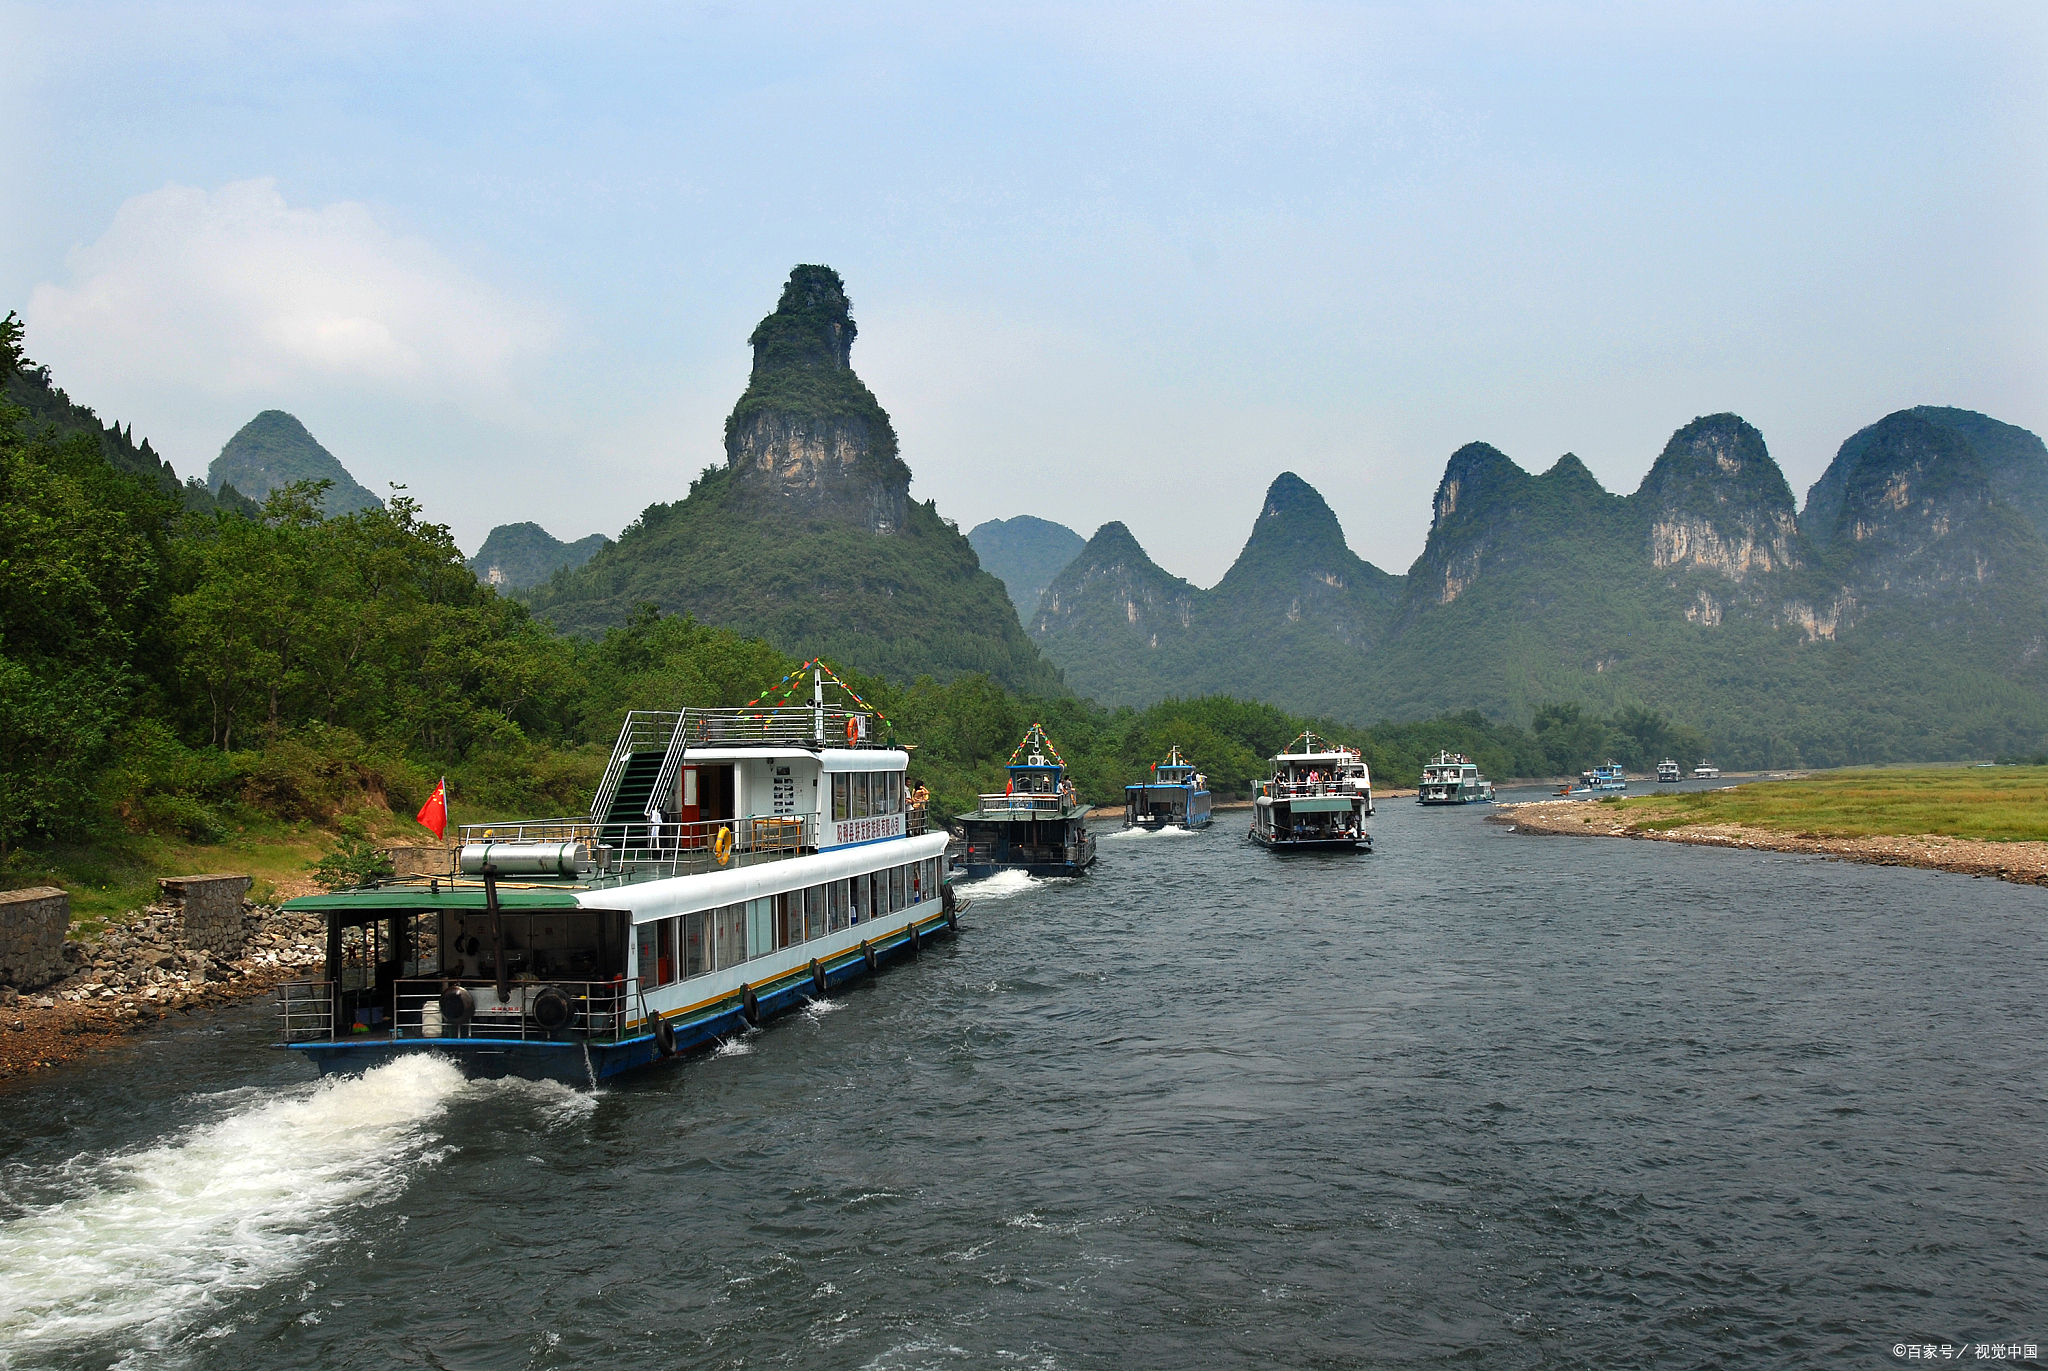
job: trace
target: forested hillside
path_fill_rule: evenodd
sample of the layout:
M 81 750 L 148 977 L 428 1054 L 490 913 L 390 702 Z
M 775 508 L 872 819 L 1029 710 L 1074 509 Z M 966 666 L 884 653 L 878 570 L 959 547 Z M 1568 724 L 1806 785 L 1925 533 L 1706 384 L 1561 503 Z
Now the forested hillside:
M 558 571 L 581 566 L 611 541 L 600 534 L 592 534 L 569 544 L 556 539 L 536 523 L 522 522 L 494 527 L 475 556 L 467 563 L 480 579 L 503 590 L 517 590 L 545 581 Z

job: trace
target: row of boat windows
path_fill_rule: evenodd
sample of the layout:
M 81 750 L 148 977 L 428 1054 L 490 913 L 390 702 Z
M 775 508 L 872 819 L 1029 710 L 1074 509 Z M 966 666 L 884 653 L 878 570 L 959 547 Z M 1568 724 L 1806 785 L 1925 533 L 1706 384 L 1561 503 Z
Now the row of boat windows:
M 832 775 L 832 820 L 837 821 L 892 814 L 902 811 L 904 772 L 860 772 L 856 773 L 836 773 Z
M 849 928 L 940 896 L 940 859 L 934 858 L 819 885 L 637 926 L 640 987 L 649 991 Z

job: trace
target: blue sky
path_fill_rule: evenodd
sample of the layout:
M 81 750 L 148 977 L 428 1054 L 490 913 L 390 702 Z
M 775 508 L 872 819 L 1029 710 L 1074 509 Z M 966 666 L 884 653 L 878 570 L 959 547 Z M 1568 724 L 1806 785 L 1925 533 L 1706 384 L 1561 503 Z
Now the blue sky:
M 1574 450 L 1612 490 L 1632 491 L 1672 430 L 1697 415 L 1731 409 L 1755 422 L 1801 494 L 1852 430 L 1911 403 L 1955 404 L 2048 429 L 2048 8 L 2037 4 L 1036 6 L 223 4 L 0 4 L 13 52 L 0 93 L 0 305 L 24 311 L 30 351 L 77 397 L 146 434 L 188 475 L 259 409 L 290 409 L 373 490 L 402 480 L 472 551 L 493 524 L 531 518 L 565 539 L 618 528 L 721 456 L 721 421 L 746 381 L 746 337 L 796 262 L 829 262 L 846 276 L 861 331 L 853 361 L 896 420 L 917 495 L 962 523 L 1029 512 L 1088 531 L 1121 518 L 1166 568 L 1208 585 L 1235 556 L 1270 478 L 1291 468 L 1326 494 L 1360 555 L 1398 572 L 1419 552 L 1442 463 L 1460 443 L 1483 438 L 1535 471 Z

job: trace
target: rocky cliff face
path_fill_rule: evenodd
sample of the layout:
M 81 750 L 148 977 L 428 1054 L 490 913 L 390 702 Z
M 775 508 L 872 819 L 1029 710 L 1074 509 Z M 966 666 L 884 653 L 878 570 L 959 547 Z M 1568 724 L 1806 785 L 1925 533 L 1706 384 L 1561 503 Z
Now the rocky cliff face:
M 1647 528 L 1647 552 L 1652 566 L 1660 570 L 1709 572 L 1737 585 L 1801 566 L 1794 496 L 1768 451 L 1761 434 L 1738 416 L 1724 413 L 1695 420 L 1674 433 L 1634 496 Z
M 909 469 L 898 457 L 897 438 L 886 412 L 850 367 L 850 350 L 857 331 L 841 278 L 829 267 L 807 265 L 794 268 L 775 311 L 761 321 L 750 339 L 754 357 L 750 382 L 726 424 L 726 444 L 733 502 L 796 516 L 852 522 L 881 535 L 901 534 L 907 526 Z
M 1404 617 L 1455 603 L 1488 576 L 1539 562 L 1580 561 L 1580 554 L 1611 538 L 1624 502 L 1604 490 L 1579 458 L 1567 453 L 1541 476 L 1531 476 L 1491 445 L 1473 442 L 1453 453 L 1434 499 L 1431 531 L 1422 555 L 1409 570 Z
M 1831 524 L 1813 531 L 1825 540 L 1828 573 L 1861 605 L 1873 609 L 1920 604 L 1932 611 L 1936 602 L 1968 602 L 2001 618 L 2031 609 L 2044 552 L 2043 542 L 2023 513 L 1995 496 L 1992 472 L 1962 429 L 1920 409 L 1893 413 L 1845 443 L 1808 504 L 1818 518 L 1833 510 Z

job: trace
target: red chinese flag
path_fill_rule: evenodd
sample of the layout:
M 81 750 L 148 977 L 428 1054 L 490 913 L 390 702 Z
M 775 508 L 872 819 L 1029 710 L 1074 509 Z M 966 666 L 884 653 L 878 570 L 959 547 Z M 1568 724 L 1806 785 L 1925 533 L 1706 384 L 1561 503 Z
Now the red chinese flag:
M 448 822 L 447 809 L 446 784 L 444 776 L 416 816 L 418 822 L 433 831 L 437 838 L 444 838 Z

